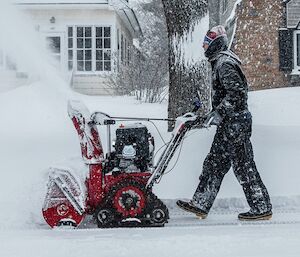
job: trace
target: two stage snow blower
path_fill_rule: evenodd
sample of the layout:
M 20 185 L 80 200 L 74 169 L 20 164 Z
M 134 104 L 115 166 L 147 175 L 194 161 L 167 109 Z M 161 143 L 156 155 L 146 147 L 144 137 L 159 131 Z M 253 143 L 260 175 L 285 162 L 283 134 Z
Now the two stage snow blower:
M 85 105 L 79 101 L 69 101 L 68 108 L 68 113 L 74 125 L 79 137 L 83 161 L 88 169 L 84 183 L 80 183 L 79 179 L 69 170 L 56 168 L 50 168 L 48 185 L 48 189 L 42 211 L 45 221 L 52 227 L 67 226 L 78 227 L 87 215 L 93 215 L 99 228 L 106 228 L 127 226 L 146 227 L 162 227 L 168 222 L 169 216 L 168 208 L 152 191 L 153 184 L 158 183 L 166 170 L 171 159 L 186 134 L 197 122 L 198 117 L 194 112 L 188 113 L 176 119 L 175 127 L 170 141 L 165 148 L 157 163 L 153 164 L 154 152 L 154 139 L 144 124 L 137 123 L 122 125 L 115 131 L 116 138 L 113 145 L 111 141 L 111 127 L 119 121 L 130 121 L 134 120 L 151 121 L 155 119 L 117 117 L 113 117 L 101 112 L 96 112 L 91 115 Z M 107 126 L 107 154 L 104 153 L 97 126 Z M 169 121 L 169 119 L 156 119 L 162 120 Z M 196 105 L 195 110 L 200 107 Z

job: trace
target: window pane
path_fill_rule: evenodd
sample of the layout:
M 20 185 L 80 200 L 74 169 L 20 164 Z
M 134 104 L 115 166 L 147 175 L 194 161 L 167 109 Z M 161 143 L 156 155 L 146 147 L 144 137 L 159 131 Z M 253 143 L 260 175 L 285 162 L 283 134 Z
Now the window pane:
M 92 69 L 92 62 L 90 61 L 86 61 L 85 64 L 85 71 L 91 71 Z
M 73 61 L 69 61 L 68 64 L 68 70 L 72 70 L 73 68 Z
M 103 50 L 97 50 L 96 53 L 96 60 L 103 60 Z
M 73 37 L 73 27 L 68 27 L 68 37 Z
M 110 50 L 108 51 L 104 51 L 104 60 L 109 60 L 110 62 L 111 56 L 111 51 Z
M 111 44 L 111 39 L 109 38 L 105 38 L 104 41 L 104 48 L 110 48 Z
M 83 71 L 84 62 L 82 61 L 77 61 L 77 70 L 79 71 Z
M 104 37 L 110 37 L 111 33 L 111 28 L 109 27 L 104 27 Z
M 83 60 L 83 50 L 77 50 L 77 60 Z
M 73 48 L 73 38 L 69 38 L 68 41 L 68 48 Z
M 86 27 L 85 30 L 85 37 L 91 37 L 92 35 L 91 30 L 92 32 L 91 27 Z
M 83 39 L 82 38 L 78 38 L 77 41 L 77 48 L 83 48 Z
M 83 37 L 83 27 L 77 27 L 77 37 Z
M 96 39 L 96 48 L 103 48 L 103 40 L 101 39 Z
M 103 35 L 102 31 L 102 27 L 96 27 L 96 37 L 102 37 Z
M 52 52 L 55 53 L 60 53 L 60 47 L 61 49 L 60 41 L 60 37 L 47 37 L 48 45 Z
M 297 66 L 300 66 L 300 34 L 297 34 Z
M 111 62 L 109 61 L 110 62 L 106 62 L 108 61 L 104 62 L 104 70 L 107 71 L 111 71 Z
M 92 46 L 92 39 L 85 39 L 85 48 L 91 48 Z
M 85 60 L 91 60 L 92 58 L 92 51 L 90 50 L 86 50 L 85 53 Z
M 73 50 L 68 50 L 68 60 L 73 60 Z
M 103 71 L 103 62 L 96 62 L 96 71 Z

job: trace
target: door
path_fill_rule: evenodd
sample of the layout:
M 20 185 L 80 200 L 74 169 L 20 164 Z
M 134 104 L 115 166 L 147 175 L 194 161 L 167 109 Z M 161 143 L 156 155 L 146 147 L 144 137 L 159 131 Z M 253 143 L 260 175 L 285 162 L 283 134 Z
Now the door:
M 62 36 L 58 35 L 52 35 L 50 36 L 46 36 L 46 45 L 48 50 L 49 50 L 52 57 L 52 60 L 56 67 L 57 66 L 60 70 L 62 67 Z

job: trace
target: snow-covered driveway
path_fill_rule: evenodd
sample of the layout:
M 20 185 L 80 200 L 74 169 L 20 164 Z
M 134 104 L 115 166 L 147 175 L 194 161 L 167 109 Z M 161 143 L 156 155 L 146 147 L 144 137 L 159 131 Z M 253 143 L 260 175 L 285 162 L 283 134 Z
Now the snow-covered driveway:
M 63 257 L 67 256 L 78 257 L 92 257 L 96 256 L 107 257 L 149 257 L 159 256 L 164 257 L 193 257 L 197 256 L 214 257 L 250 257 L 254 256 L 269 257 L 300 257 L 300 212 L 281 213 L 275 214 L 272 222 L 244 223 L 236 221 L 236 214 L 230 213 L 221 214 L 213 212 L 206 221 L 202 221 L 178 211 L 171 214 L 171 222 L 164 228 L 149 228 L 145 229 L 139 228 L 103 229 L 102 230 L 94 228 L 73 230 L 51 230 L 44 228 L 17 230 L 0 230 L 0 256 L 11 257 L 25 257 L 29 256 L 50 257 Z

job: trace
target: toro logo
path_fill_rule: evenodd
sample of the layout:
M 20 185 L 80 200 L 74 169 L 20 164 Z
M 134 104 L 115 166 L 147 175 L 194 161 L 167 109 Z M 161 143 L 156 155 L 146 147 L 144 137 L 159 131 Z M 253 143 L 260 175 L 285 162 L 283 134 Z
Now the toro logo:
M 58 206 L 57 209 L 57 213 L 61 216 L 65 216 L 69 211 L 69 207 L 67 205 L 63 204 L 62 204 Z

